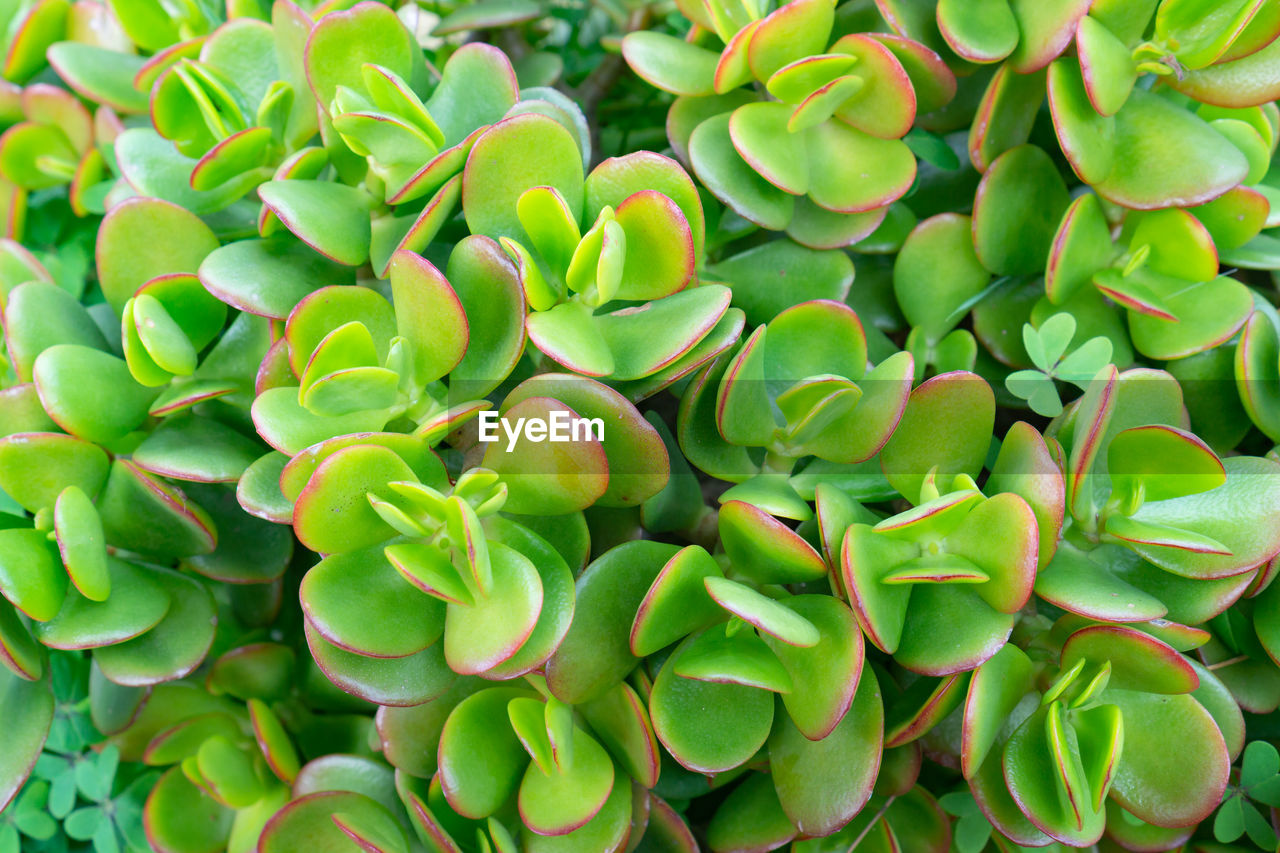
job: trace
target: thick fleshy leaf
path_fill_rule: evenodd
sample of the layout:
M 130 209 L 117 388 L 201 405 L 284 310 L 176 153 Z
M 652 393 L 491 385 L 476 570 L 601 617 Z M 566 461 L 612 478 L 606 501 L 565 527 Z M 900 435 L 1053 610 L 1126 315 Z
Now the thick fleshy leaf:
M 1026 501 L 1035 516 L 1039 534 L 1038 567 L 1043 568 L 1054 554 L 1065 514 L 1065 485 L 1061 471 L 1053 459 L 1043 437 L 1032 427 L 1024 422 L 1016 422 L 1006 434 L 986 485 L 987 492 L 1008 492 L 1019 495 Z
M 1212 199 L 1239 183 L 1246 175 L 1248 166 L 1243 155 L 1223 137 L 1197 117 L 1166 99 L 1147 92 L 1135 90 L 1115 118 L 1115 165 L 1109 175 L 1094 186 L 1100 194 L 1113 202 L 1138 209 L 1193 205 Z
M 1020 35 L 1017 46 L 1009 58 L 1010 67 L 1019 73 L 1026 74 L 1041 69 L 1064 51 L 1071 43 L 1077 32 L 1077 23 L 1087 12 L 1091 3 L 1086 0 L 1075 0 L 1071 2 L 1047 6 L 1040 4 L 1015 2 L 1011 4 L 1017 19 Z
M 203 191 L 192 189 L 191 176 L 198 161 L 180 153 L 172 142 L 162 137 L 152 129 L 139 127 L 125 130 L 116 137 L 114 152 L 124 178 L 128 183 L 117 183 L 116 188 L 133 188 L 148 200 L 164 200 L 199 215 L 206 215 L 224 210 L 261 182 L 263 175 L 260 171 L 245 172 L 212 190 Z
M 683 212 L 676 202 L 657 190 L 643 190 L 626 198 L 616 209 L 616 220 L 626 235 L 627 259 L 622 272 L 622 282 L 615 298 L 634 300 L 661 298 L 684 288 L 694 274 L 695 245 L 690 227 Z
M 285 319 L 300 300 L 319 287 L 354 283 L 351 268 L 337 264 L 300 242 L 287 238 L 274 238 L 269 240 L 242 240 L 230 243 L 210 253 L 200 265 L 199 274 L 201 281 L 210 292 L 228 304 L 245 311 L 276 319 Z
M 421 57 L 415 57 L 413 38 L 402 23 L 386 9 L 371 4 L 358 4 L 348 10 L 325 15 L 322 26 L 314 28 L 306 46 L 306 75 L 317 100 L 323 109 L 328 109 L 340 84 L 364 91 L 362 65 L 367 62 L 376 62 L 412 84 L 418 82 L 417 75 L 421 73 Z
M 966 4 L 952 0 L 940 0 L 937 9 L 937 27 L 950 47 L 960 56 L 972 62 L 983 63 L 996 62 L 1006 57 L 1019 45 L 1019 23 L 1007 0 L 982 0 L 976 3 Z
M 5 720 L 10 721 L 8 739 L 12 746 L 0 754 L 0 804 L 7 806 L 22 786 L 39 756 L 54 717 L 55 705 L 54 695 L 48 681 L 26 681 L 3 668 L 0 672 L 0 706 Z
M 1124 104 L 1138 76 L 1137 66 L 1124 42 L 1095 18 L 1086 15 L 1080 19 L 1076 33 L 1077 47 L 1084 85 L 1094 109 L 1104 116 L 1114 115 Z
M 167 593 L 170 604 L 164 618 L 149 631 L 131 640 L 97 649 L 94 654 L 95 661 L 109 680 L 128 686 L 149 686 L 187 676 L 201 664 L 212 645 L 217 621 L 215 603 L 210 592 L 200 580 L 168 570 L 158 570 L 155 579 Z
M 576 616 L 562 644 L 548 662 L 546 671 L 549 688 L 558 699 L 575 704 L 601 696 L 624 678 L 640 661 L 631 651 L 629 640 L 630 627 L 643 600 L 663 568 L 679 550 L 676 546 L 637 539 L 614 548 L 592 562 L 578 579 L 576 594 Z
M 1150 358 L 1163 359 L 1184 358 L 1223 343 L 1233 337 L 1250 315 L 1253 307 L 1251 294 L 1240 282 L 1225 276 L 1188 286 L 1180 279 L 1154 279 L 1159 283 L 1150 290 L 1179 322 L 1172 322 L 1160 316 L 1139 312 L 1129 312 L 1130 332 L 1137 350 Z
M 450 374 L 450 388 L 465 399 L 477 399 L 498 386 L 512 370 L 525 345 L 524 316 L 524 297 L 513 266 L 497 242 L 486 237 L 471 235 L 458 242 L 449 257 L 446 276 L 462 304 L 470 326 L 470 344 L 466 353 Z
M 335 262 L 357 267 L 368 259 L 370 234 L 369 197 L 360 190 L 337 183 L 317 181 L 288 180 L 267 182 L 258 189 L 264 203 L 294 235 L 321 254 Z
M 707 827 L 707 838 L 712 850 L 776 849 L 782 846 L 796 836 L 797 829 L 782 808 L 770 774 L 749 774 L 743 782 L 734 788 L 716 810 Z
M 208 513 L 174 486 L 149 474 L 131 462 L 117 458 L 113 464 L 107 483 L 96 504 L 102 523 L 107 544 L 146 555 L 159 556 L 171 559 L 175 556 L 191 556 L 213 552 L 217 543 L 217 531 Z
M 149 842 L 162 849 L 205 851 L 217 850 L 225 845 L 230 834 L 235 812 L 214 799 L 188 779 L 179 766 L 167 770 L 148 795 L 143 812 L 143 822 Z
M 601 444 L 607 460 L 609 473 L 608 488 L 596 501 L 601 506 L 628 506 L 640 503 L 657 493 L 667 482 L 670 466 L 666 463 L 666 451 L 657 433 L 624 397 L 611 389 L 589 379 L 568 375 L 543 375 L 524 381 L 507 396 L 500 411 L 504 415 L 513 406 L 530 397 L 547 397 L 563 402 L 582 418 L 601 418 L 607 425 Z
M 523 525 L 503 518 L 491 518 L 486 523 L 486 533 L 491 543 L 507 545 L 524 556 L 533 563 L 541 579 L 542 597 L 540 612 L 533 630 L 515 654 L 485 672 L 485 677 L 493 679 L 508 678 L 541 667 L 559 646 L 568 630 L 574 614 L 574 580 L 572 570 L 551 543 Z
M 401 251 L 393 256 L 389 270 L 396 310 L 397 330 L 412 345 L 414 377 L 418 383 L 425 384 L 446 375 L 460 361 L 467 348 L 468 328 L 464 310 L 446 279 L 434 266 L 416 254 Z
M 583 169 L 577 146 L 569 132 L 555 120 L 536 114 L 524 114 L 497 123 L 477 141 L 468 158 L 463 180 L 463 212 L 472 233 L 493 238 L 506 237 L 525 244 L 531 242 L 516 214 L 517 200 L 526 190 L 536 186 L 548 186 L 557 190 L 566 201 L 573 217 L 581 217 L 583 200 Z
M 1116 626 L 1099 625 L 1084 628 L 1072 634 L 1062 648 L 1061 667 L 1067 671 L 1080 659 L 1095 664 L 1108 660 L 1110 667 L 1109 688 L 1164 694 L 1190 693 L 1198 687 L 1198 679 L 1189 662 L 1176 653 L 1172 647 L 1142 632 Z
M 1097 196 L 1086 192 L 1071 203 L 1062 218 L 1050 249 L 1045 274 L 1045 287 L 1048 298 L 1056 305 L 1064 304 L 1091 282 L 1095 273 L 1106 265 L 1114 253 L 1108 225 Z
M 561 769 L 545 772 L 535 762 L 529 765 L 520 786 L 517 805 L 526 828 L 541 834 L 562 835 L 582 827 L 600 812 L 615 784 L 625 784 L 625 779 L 616 779 L 612 760 L 599 743 L 580 727 L 574 725 L 565 748 L 572 756 L 571 763 Z
M 820 53 L 827 43 L 833 22 L 833 7 L 824 0 L 803 0 L 780 8 L 764 18 L 753 34 L 749 45 L 748 56 L 751 71 L 760 81 L 765 81 L 783 66 L 809 55 Z
M 1181 80 L 1175 81 L 1174 88 L 1203 102 L 1219 106 L 1238 108 L 1263 104 L 1277 97 L 1276 69 L 1280 64 L 1280 45 L 1273 39 L 1268 45 L 1248 55 L 1229 61 L 1190 71 Z
M 1122 580 L 1109 570 L 1108 558 L 1116 554 L 1114 546 L 1084 552 L 1070 543 L 1062 543 L 1051 561 L 1038 572 L 1035 588 L 1036 594 L 1047 601 L 1070 612 L 1112 622 L 1141 622 L 1166 616 L 1167 608 L 1161 600 Z
M 1000 154 L 1028 141 L 1035 117 L 1045 97 L 1044 71 L 1018 75 L 1008 64 L 999 66 L 982 97 L 969 134 L 969 153 L 971 161 L 979 171 L 985 171 Z
M 333 683 L 345 691 L 383 706 L 414 705 L 430 701 L 447 689 L 456 677 L 445 662 L 442 645 L 437 643 L 421 651 L 404 657 L 392 658 L 371 657 L 347 651 L 325 640 L 309 622 L 304 625 L 308 647 L 318 666 Z
M 813 172 L 807 194 L 819 207 L 841 213 L 859 213 L 889 204 L 906 194 L 916 176 L 916 159 L 904 142 L 896 139 L 880 139 L 838 122 L 830 121 L 807 131 L 807 152 Z M 862 167 L 852 166 L 856 162 L 874 164 L 874 171 L 869 173 Z
M 536 311 L 527 318 L 526 327 L 530 341 L 541 351 L 556 362 L 571 371 L 593 377 L 605 377 L 614 373 L 615 363 L 608 341 L 604 338 L 590 308 L 584 303 L 572 301 L 556 305 L 546 310 Z
M 481 679 L 456 678 L 447 689 L 428 702 L 404 707 L 386 706 L 379 708 L 376 718 L 378 734 L 381 740 L 383 754 L 392 765 L 402 771 L 424 779 L 430 778 L 436 773 L 439 741 L 445 723 L 452 710 L 464 699 L 490 685 Z
M 725 112 L 700 123 L 692 132 L 688 145 L 690 162 L 699 179 L 711 192 L 745 218 L 759 225 L 775 230 L 784 229 L 791 220 L 796 203 L 794 198 L 765 179 L 737 152 L 730 131 L 731 113 Z
M 1228 555 L 1198 552 L 1180 548 L 1134 543 L 1130 547 L 1145 558 L 1166 570 L 1185 577 L 1212 578 L 1228 576 L 1242 572 L 1269 559 L 1280 546 L 1273 538 L 1274 532 L 1260 516 L 1273 499 L 1271 488 L 1280 488 L 1273 479 L 1275 462 L 1253 457 L 1234 457 L 1224 460 L 1226 483 L 1209 491 L 1146 504 L 1132 517 L 1135 521 L 1161 525 L 1211 538 L 1226 546 L 1232 552 Z
M 1159 501 L 1207 491 L 1221 486 L 1227 480 L 1221 460 L 1199 439 L 1187 432 L 1163 425 L 1126 429 L 1113 438 L 1108 447 L 1108 469 L 1114 492 L 1120 495 L 1133 494 L 1146 501 Z
M 971 778 L 983 765 L 1008 719 L 1023 698 L 1033 687 L 1031 661 L 1022 650 L 1012 645 L 1006 645 L 976 669 L 970 681 L 964 704 L 961 753 L 962 769 L 966 778 Z
M 27 528 L 0 529 L 0 594 L 30 618 L 42 622 L 55 618 L 63 604 L 68 585 L 66 575 L 61 566 L 56 549 L 43 532 Z
M 529 853 L 574 853 L 579 850 L 588 850 L 615 853 L 623 849 L 632 830 L 633 787 L 626 784 L 615 784 L 608 799 L 595 817 L 585 825 L 565 835 L 539 835 L 525 827 L 521 834 L 521 842 Z
M 56 433 L 17 433 L 0 440 L 0 489 L 30 513 L 53 507 L 64 488 L 75 487 L 89 497 L 96 496 L 106 481 L 109 463 L 107 454 L 98 446 L 76 438 Z
M 990 275 L 975 253 L 971 218 L 959 214 L 945 213 L 923 221 L 911 231 L 894 261 L 893 274 L 894 292 L 908 322 L 914 327 L 921 328 L 929 342 L 937 343 L 962 318 L 954 316 L 961 305 L 980 293 L 990 280 Z
M 940 679 L 923 678 L 913 682 L 887 710 L 885 740 L 887 750 L 899 749 L 925 735 L 950 714 L 964 699 L 964 692 L 969 682 L 968 674 L 962 673 Z
M 787 308 L 804 301 L 823 299 L 843 301 L 852 283 L 852 267 L 846 254 L 836 251 L 815 251 L 786 240 L 771 241 L 709 266 L 707 271 L 710 276 L 727 283 L 733 292 L 732 303 L 746 313 L 747 321 L 754 325 L 765 323 Z
M 820 740 L 811 740 L 795 727 L 789 717 L 779 713 L 768 741 L 772 774 L 782 808 L 801 832 L 808 835 L 827 835 L 845 825 L 866 803 L 870 796 L 880 764 L 884 719 L 881 691 L 874 675 L 869 670 L 863 672 L 853 703 L 839 724 Z
M 607 747 L 623 769 L 641 784 L 656 783 L 660 769 L 658 746 L 645 704 L 635 690 L 624 682 L 602 697 L 579 706 L 592 731 L 602 744 Z
M 619 380 L 630 380 L 643 378 L 671 366 L 713 330 L 728 309 L 731 296 L 730 290 L 720 285 L 705 284 L 635 307 L 622 309 L 594 317 L 594 325 L 612 357 L 611 376 Z
M 386 484 L 393 482 L 417 480 L 407 463 L 390 449 L 374 444 L 342 447 L 320 463 L 299 495 L 294 509 L 295 531 L 303 543 L 320 553 L 337 553 L 351 551 L 389 539 L 396 533 L 375 511 L 365 496 L 371 493 L 383 500 L 395 500 L 395 495 Z
M 36 636 L 48 647 L 63 649 L 94 648 L 124 642 L 154 628 L 170 610 L 172 602 L 162 578 L 159 574 L 114 558 L 108 558 L 108 573 L 112 594 L 103 601 L 95 601 L 73 591 L 67 595 L 56 617 L 35 627 Z
M 9 356 L 20 381 L 31 382 L 33 362 L 44 349 L 57 344 L 76 344 L 103 350 L 108 348 L 106 340 L 89 314 L 70 293 L 54 284 L 41 281 L 31 281 L 13 288 L 8 294 L 4 310 L 5 340 Z
M 303 580 L 300 592 L 303 609 L 309 622 L 327 641 L 349 651 L 377 657 L 402 657 L 419 652 L 436 642 L 444 634 L 445 604 L 416 590 L 401 577 L 386 559 L 380 546 L 374 545 L 367 548 L 327 557 L 311 569 Z M 370 613 L 380 614 L 378 619 L 367 618 Z
M 674 202 L 682 211 L 690 232 L 695 259 L 700 264 L 704 260 L 705 224 L 703 204 L 692 179 L 678 163 L 667 157 L 648 151 L 642 151 L 607 159 L 594 168 L 585 180 L 585 218 L 592 222 L 606 205 L 618 209 L 626 199 L 638 192 L 656 190 Z
M 704 579 L 704 584 L 709 595 L 724 609 L 768 635 L 790 645 L 806 648 L 816 645 L 821 636 L 817 628 L 801 615 L 746 585 L 725 578 L 712 576 Z
M 1109 688 L 1099 698 L 1119 707 L 1125 722 L 1125 747 L 1115 774 L 1110 796 L 1128 811 L 1146 821 L 1160 825 L 1188 825 L 1204 819 L 1220 803 L 1227 780 L 1230 762 L 1222 735 L 1208 712 L 1189 695 L 1155 695 Z M 1180 746 L 1175 752 L 1167 747 L 1175 742 Z
M 738 684 L 691 680 L 677 675 L 669 661 L 659 672 L 650 697 L 650 711 L 656 736 L 681 765 L 696 772 L 711 773 L 732 769 L 746 762 L 766 742 L 774 716 L 774 701 L 772 692 Z M 670 660 L 678 660 L 679 648 Z
M 879 535 L 867 524 L 852 524 L 845 533 L 841 545 L 841 568 L 843 584 L 849 595 L 849 602 L 869 640 L 879 648 L 890 653 L 896 651 L 900 642 L 912 585 L 883 585 L 881 581 L 887 569 L 917 557 L 920 550 L 910 543 L 896 541 L 889 537 Z
M 1049 256 L 1055 230 L 1069 202 L 1065 184 L 1046 153 L 1032 144 L 1011 149 L 999 156 L 985 173 L 978 188 L 974 206 L 973 227 L 974 247 L 978 258 L 986 268 L 999 275 L 1025 275 L 1040 272 Z
M 142 284 L 158 275 L 181 272 L 194 273 L 208 254 L 218 247 L 218 241 L 211 230 L 191 212 L 171 203 L 157 199 L 133 199 L 116 206 L 104 219 L 98 235 L 97 258 L 98 272 L 106 298 L 117 313 Z
M 438 490 L 447 490 L 449 486 L 446 472 L 442 461 L 422 440 L 411 435 L 399 433 L 359 433 L 335 437 L 308 447 L 286 461 L 277 483 L 283 498 L 291 503 L 297 500 L 319 465 L 342 449 L 356 445 L 377 446 L 391 450 L 405 463 L 420 482 Z
M 957 528 L 946 536 L 947 552 L 970 561 L 989 578 L 988 582 L 973 586 L 974 591 L 993 608 L 1004 613 L 1013 613 L 1021 609 L 1030 598 L 1035 577 L 1038 555 L 1038 531 L 1035 516 L 1025 501 L 1012 493 L 1001 493 L 974 506 Z
M 497 436 L 497 424 L 493 425 L 494 437 L 484 455 L 483 466 L 499 473 L 508 489 L 507 509 L 517 513 L 553 515 L 576 511 L 591 505 L 607 492 L 609 484 L 608 457 L 596 433 L 591 430 L 580 430 L 576 437 L 570 428 L 581 416 L 566 405 L 550 397 L 528 397 L 507 410 L 503 416 L 517 436 Z M 569 441 L 546 440 L 550 437 L 565 437 L 560 433 L 568 433 Z M 532 432 L 528 424 L 538 425 Z
M 442 78 L 426 103 L 429 112 L 438 123 L 446 146 L 456 146 L 480 127 L 497 122 L 516 102 L 518 95 L 515 75 L 505 54 L 491 45 L 474 42 L 461 47 L 450 56 L 442 71 Z
M 631 69 L 653 86 L 678 95 L 699 96 L 710 95 L 715 92 L 714 80 L 718 56 L 711 51 L 667 34 L 643 31 L 628 34 L 622 44 L 623 55 Z
M 881 464 L 887 478 L 902 495 L 914 503 L 920 502 L 921 487 L 931 469 L 937 466 L 937 478 L 941 484 L 961 473 L 973 477 L 978 474 L 986 457 L 995 413 L 994 395 L 984 380 L 972 373 L 958 371 L 933 377 L 913 390 L 898 426 L 880 454 Z M 949 425 L 948 435 L 940 440 L 934 426 L 945 420 Z
M 449 603 L 444 638 L 445 656 L 451 669 L 460 674 L 477 674 L 509 660 L 528 639 L 536 624 L 542 606 L 543 592 L 540 575 L 532 562 L 517 550 L 495 542 L 489 542 L 488 552 L 492 573 L 492 586 L 487 598 L 478 598 L 471 606 Z
M 397 839 L 401 850 L 409 849 L 399 825 L 383 805 L 362 793 L 340 790 L 328 790 L 307 794 L 291 802 L 272 817 L 263 829 L 258 845 L 260 853 L 281 853 L 305 848 L 320 853 L 334 853 L 359 848 L 341 827 L 373 824 L 401 834 Z M 331 818 L 341 815 L 346 820 L 341 824 Z
M 1032 823 L 1054 838 L 1080 846 L 1092 843 L 1100 837 L 1105 825 L 1105 814 L 1100 807 L 1105 790 L 1093 791 L 1087 781 L 1083 760 L 1084 743 L 1072 750 L 1064 721 L 1063 702 L 1057 701 L 1036 711 L 1019 726 L 1005 746 L 1003 761 L 1005 775 L 1013 798 Z
M 761 583 L 794 583 L 815 580 L 826 575 L 826 568 L 818 552 L 807 542 L 784 524 L 749 502 L 732 500 L 724 503 L 719 512 L 719 528 L 722 544 L 735 570 Z
M 144 387 L 135 381 L 125 361 L 105 352 L 71 343 L 47 348 L 36 360 L 33 370 L 33 378 L 42 404 L 52 419 L 69 432 L 87 440 L 107 443 L 121 438 L 145 421 L 150 404 L 158 395 L 158 391 Z
M 34 384 L 28 382 L 0 390 L 0 399 L 4 405 L 0 407 L 0 434 L 9 435 L 24 432 L 52 432 L 58 429 L 57 425 L 49 418 L 40 401 Z
M 893 139 L 899 138 L 909 130 L 916 113 L 916 97 L 906 70 L 888 47 L 867 35 L 854 34 L 844 36 L 831 46 L 831 53 L 846 53 L 858 59 L 853 71 L 865 81 L 855 95 L 835 110 L 836 117 L 858 129 L 878 137 Z
M 924 583 L 913 589 L 903 628 L 902 641 L 897 648 L 897 658 L 903 666 L 925 675 L 943 676 L 970 669 L 997 653 L 1009 637 L 1015 621 L 1014 615 L 1001 613 L 985 603 L 972 586 Z
M 61 41 L 50 46 L 47 55 L 50 64 L 57 71 L 58 76 L 82 96 L 94 102 L 106 105 L 120 112 L 131 113 L 144 112 L 147 108 L 147 97 L 133 86 L 133 78 L 143 65 L 142 59 L 100 46 L 76 41 Z
M 189 558 L 190 566 L 205 577 L 227 583 L 240 584 L 268 583 L 277 580 L 283 574 L 293 552 L 292 538 L 286 528 L 249 513 L 238 499 L 237 491 L 227 486 L 212 485 L 208 486 L 193 483 L 185 486 L 188 494 L 204 508 L 219 532 L 218 542 L 211 553 L 197 555 Z M 277 500 L 283 502 L 276 484 Z
M 39 644 L 33 637 L 26 624 L 19 616 L 15 607 L 7 601 L 0 603 L 0 663 L 16 676 L 33 682 L 43 676 L 47 660 Z
M 517 789 L 529 759 L 509 720 L 508 705 L 512 700 L 530 696 L 528 691 L 512 687 L 496 687 L 487 689 L 466 698 L 452 712 L 444 726 L 439 747 L 440 780 L 449 805 L 461 815 L 474 819 L 486 817 L 498 810 Z
M 258 457 L 263 449 L 259 443 L 212 419 L 189 415 L 180 415 L 166 420 L 142 442 L 134 452 L 133 459 L 138 466 L 154 474 L 174 479 L 201 482 L 235 482 Z
M 637 609 L 631 629 L 629 644 L 634 655 L 641 656 L 649 655 L 695 631 L 722 619 L 723 612 L 708 594 L 703 582 L 705 578 L 722 576 L 722 570 L 708 552 L 699 546 L 691 545 L 678 552 L 662 569 Z
M 781 642 L 769 636 L 762 637 L 785 667 L 792 680 L 792 690 L 782 696 L 782 702 L 793 723 L 809 740 L 820 740 L 828 736 L 849 710 L 863 670 L 863 639 L 855 619 L 848 608 L 832 596 L 802 595 L 783 599 L 779 604 L 800 614 L 817 627 L 821 638 L 815 646 L 804 648 Z

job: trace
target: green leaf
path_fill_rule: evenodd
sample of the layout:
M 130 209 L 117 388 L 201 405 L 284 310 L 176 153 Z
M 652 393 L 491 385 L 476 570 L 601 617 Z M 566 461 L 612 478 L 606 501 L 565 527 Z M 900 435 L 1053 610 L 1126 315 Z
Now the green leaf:
M 453 710 L 444 726 L 439 746 L 440 780 L 449 805 L 461 815 L 475 819 L 493 814 L 517 790 L 529 759 L 509 721 L 508 706 L 513 699 L 530 696 L 529 692 L 511 687 L 486 689 L 465 699 Z
M 919 158 L 944 171 L 953 171 L 960 167 L 959 159 L 951 147 L 941 137 L 922 128 L 913 127 L 902 139 Z
M 715 53 L 667 34 L 641 31 L 627 34 L 622 43 L 623 55 L 632 70 L 653 86 L 678 95 L 701 96 L 710 95 L 715 92 L 714 80 L 718 58 Z
M 68 836 L 74 839 L 84 841 L 91 839 L 102 822 L 107 819 L 101 807 L 95 806 L 78 808 L 70 814 L 64 823 L 64 828 Z
M 1250 839 L 1257 845 L 1265 849 L 1269 849 L 1276 844 L 1277 838 L 1276 833 L 1269 820 L 1262 815 L 1252 804 L 1243 803 L 1245 829 Z
M 821 637 L 816 626 L 781 603 L 765 596 L 748 586 L 725 578 L 712 576 L 704 579 L 704 584 L 709 595 L 728 611 L 764 632 L 788 644 L 804 648 L 816 645 Z
M 668 663 L 659 671 L 650 699 L 650 709 L 655 733 L 659 740 L 684 767 L 702 773 L 718 772 L 741 766 L 764 745 L 774 718 L 774 701 L 772 692 L 738 684 L 693 680 L 676 675 L 674 663 L 681 651 L 679 647 Z
M 267 182 L 258 188 L 263 202 L 295 236 L 329 259 L 350 266 L 359 266 L 368 259 L 371 230 L 369 212 L 371 202 L 367 194 L 356 188 L 337 183 L 320 181 L 287 180 Z
M 562 700 L 575 704 L 601 696 L 625 678 L 640 660 L 630 649 L 629 636 L 632 623 L 642 602 L 661 571 L 679 550 L 676 546 L 652 541 L 636 540 L 621 544 L 597 558 L 582 572 L 577 581 L 575 617 L 563 642 L 547 663 L 547 680 L 552 693 Z
M 568 130 L 554 120 L 538 114 L 524 114 L 497 123 L 477 141 L 468 158 L 463 180 L 463 212 L 472 233 L 492 238 L 507 237 L 526 245 L 533 244 L 520 222 L 517 211 L 519 198 L 530 188 L 547 185 L 559 192 L 574 219 L 581 217 L 583 205 L 583 167 L 576 143 Z
M 1243 796 L 1238 794 L 1230 797 L 1222 804 L 1214 821 L 1213 829 L 1214 837 L 1219 841 L 1225 843 L 1233 842 L 1242 836 L 1245 832 Z
M 783 810 L 801 832 L 807 835 L 827 835 L 846 825 L 871 797 L 881 752 L 884 719 L 881 692 L 876 678 L 869 669 L 864 671 L 849 711 L 830 733 L 820 740 L 809 740 L 786 715 L 778 714 L 768 743 L 775 785 Z
M 1247 790 L 1267 781 L 1280 774 L 1280 754 L 1273 745 L 1265 741 L 1253 741 L 1246 748 L 1241 766 L 1240 785 Z

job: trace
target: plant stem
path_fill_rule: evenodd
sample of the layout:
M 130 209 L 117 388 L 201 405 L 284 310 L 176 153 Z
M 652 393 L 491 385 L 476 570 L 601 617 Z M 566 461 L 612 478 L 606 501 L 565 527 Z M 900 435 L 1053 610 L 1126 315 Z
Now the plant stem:
M 600 160 L 600 140 L 599 123 L 595 119 L 597 110 L 601 102 L 622 75 L 627 66 L 621 54 L 611 54 L 605 56 L 579 85 L 570 94 L 578 100 L 590 128 L 593 159 Z M 646 6 L 635 11 L 631 16 L 626 28 L 627 33 L 645 29 L 649 25 L 650 13 Z
M 1249 656 L 1244 654 L 1231 658 L 1206 666 L 1206 669 L 1213 671 L 1227 667 L 1248 660 Z
M 869 823 L 862 830 L 846 850 L 845 853 L 853 853 L 858 847 L 875 824 L 882 818 L 889 807 L 896 798 L 896 796 L 890 796 Z

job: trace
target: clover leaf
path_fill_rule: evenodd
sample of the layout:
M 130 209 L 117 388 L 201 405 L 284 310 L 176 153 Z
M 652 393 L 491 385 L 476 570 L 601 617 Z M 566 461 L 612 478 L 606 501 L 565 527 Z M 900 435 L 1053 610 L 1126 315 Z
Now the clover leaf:
M 1058 313 L 1044 320 L 1037 329 L 1028 322 L 1022 329 L 1024 347 L 1036 369 L 1015 371 L 1006 378 L 1006 386 L 1011 393 L 1027 402 L 1036 413 L 1050 417 L 1061 414 L 1063 407 L 1055 380 L 1065 381 L 1085 389 L 1099 370 L 1111 361 L 1112 345 L 1110 340 L 1101 336 L 1089 339 L 1067 352 L 1076 332 L 1076 320 L 1070 313 Z
M 1214 820 L 1213 833 L 1217 841 L 1230 844 L 1246 834 L 1252 842 L 1265 850 L 1271 850 L 1278 840 L 1274 829 L 1255 804 L 1261 804 L 1265 810 L 1280 806 L 1280 754 L 1273 745 L 1265 741 L 1252 741 L 1245 749 L 1240 770 L 1238 785 L 1231 786 Z

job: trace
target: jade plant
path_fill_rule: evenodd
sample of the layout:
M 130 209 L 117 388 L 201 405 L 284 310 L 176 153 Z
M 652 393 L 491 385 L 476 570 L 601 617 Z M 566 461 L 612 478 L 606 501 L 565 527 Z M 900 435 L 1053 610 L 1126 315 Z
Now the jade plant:
M 627 853 L 631 851 L 973 853 L 1074 849 L 1230 853 L 1275 848 L 1280 698 L 1280 160 L 1280 6 L 1270 0 L 981 0 L 699 0 L 569 3 L 520 0 L 409 2 L 38 0 L 5 10 L 0 78 L 0 851 Z

